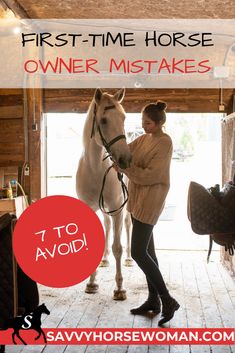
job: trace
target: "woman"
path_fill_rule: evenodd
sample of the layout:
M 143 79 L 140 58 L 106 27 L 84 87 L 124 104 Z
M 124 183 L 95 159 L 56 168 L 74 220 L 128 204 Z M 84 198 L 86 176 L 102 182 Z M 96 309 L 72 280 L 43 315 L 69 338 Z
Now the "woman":
M 169 135 L 163 132 L 162 127 L 166 120 L 165 110 L 167 105 L 163 102 L 158 102 L 155 104 L 152 103 L 145 106 L 142 111 L 142 126 L 146 133 L 139 137 L 129 144 L 132 155 L 132 162 L 130 168 L 120 171 L 126 174 L 129 179 L 129 199 L 127 209 L 131 213 L 133 225 L 131 250 L 132 256 L 146 276 L 149 294 L 147 300 L 140 306 L 131 310 L 131 314 L 143 314 L 149 311 L 162 314 L 159 323 L 160 326 L 168 321 L 173 317 L 175 312 L 180 306 L 175 299 L 170 296 L 159 268 L 158 262 L 155 252 L 153 234 L 153 228 L 157 221 L 163 209 L 165 201 L 169 188 L 169 173 L 172 154 L 172 141 Z M 115 165 L 115 170 L 121 170 Z

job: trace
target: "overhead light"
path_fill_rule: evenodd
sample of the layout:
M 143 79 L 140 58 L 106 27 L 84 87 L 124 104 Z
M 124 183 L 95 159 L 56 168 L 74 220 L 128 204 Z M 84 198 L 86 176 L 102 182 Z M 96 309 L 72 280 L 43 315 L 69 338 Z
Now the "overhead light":
M 141 88 L 142 86 L 141 82 L 137 81 L 134 83 L 134 87 L 137 88 Z
M 18 26 L 13 28 L 13 33 L 17 35 L 18 34 L 21 32 L 21 28 Z

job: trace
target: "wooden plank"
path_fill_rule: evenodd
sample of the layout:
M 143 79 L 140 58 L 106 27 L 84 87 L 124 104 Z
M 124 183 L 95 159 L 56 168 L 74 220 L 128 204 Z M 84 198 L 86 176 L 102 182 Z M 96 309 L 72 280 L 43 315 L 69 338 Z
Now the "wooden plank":
M 27 105 L 28 127 L 28 140 L 26 140 L 26 147 L 28 146 L 28 155 L 30 170 L 30 174 L 29 185 L 26 186 L 26 191 L 29 196 L 31 202 L 33 200 L 35 201 L 41 198 L 41 147 L 41 134 L 40 130 L 43 108 L 42 89 L 27 89 L 26 92 Z M 31 127 L 34 124 L 37 124 L 38 128 L 35 132 Z
M 227 345 L 215 345 L 211 346 L 211 352 L 214 353 L 233 353 L 234 351 L 232 347 Z
M 23 89 L 6 89 L 0 88 L 0 96 L 5 96 L 18 95 L 22 95 L 23 93 Z
M 16 17 L 24 19 L 29 18 L 31 18 L 30 17 L 26 11 L 20 4 L 18 1 L 14 0 L 4 0 L 5 3 L 10 10 L 12 10 Z
M 210 283 L 211 286 L 215 297 L 216 297 L 217 306 L 218 306 L 223 325 L 223 327 L 229 327 L 233 328 L 234 326 L 235 321 L 234 316 L 234 306 L 232 302 L 228 292 L 224 284 L 223 280 L 218 269 L 218 265 L 216 263 L 210 262 L 212 263 L 209 263 L 207 267 L 206 267 Z M 235 284 L 234 286 L 234 291 L 235 289 Z
M 211 286 L 206 268 L 205 269 L 206 264 L 201 262 L 197 263 L 194 263 L 194 269 L 196 277 L 202 303 L 203 310 L 206 323 L 206 327 L 213 328 L 219 327 L 223 327 L 223 323 L 215 295 Z M 230 346 L 220 346 L 212 345 L 211 348 L 211 352 L 216 353 L 231 353 Z
M 198 288 L 192 263 L 188 261 L 182 261 L 182 265 L 183 283 L 184 287 L 185 307 L 187 318 L 189 328 L 204 328 L 206 325 L 204 314 L 202 308 L 202 304 Z M 202 345 L 191 345 L 190 347 L 191 353 L 210 353 L 210 346 Z
M 234 162 L 233 164 L 234 157 L 234 143 L 235 117 L 234 114 L 230 114 L 229 119 L 227 119 L 221 124 L 222 128 L 222 179 L 224 183 L 231 179 L 234 173 Z M 234 256 L 229 256 L 227 252 L 223 249 L 221 252 L 221 257 L 224 264 L 229 270 L 233 275 L 235 279 L 235 263 Z M 234 103 L 234 95 L 231 100 L 230 108 Z
M 136 272 L 136 268 L 134 268 L 138 265 L 135 264 L 133 268 L 124 268 L 124 273 L 128 271 L 128 275 L 125 275 L 125 283 L 127 284 L 128 282 L 128 287 L 126 288 L 127 292 L 127 300 L 119 305 L 120 309 L 120 310 L 116 318 L 115 325 L 114 327 L 119 328 L 132 328 L 133 326 L 134 321 L 134 317 L 135 316 L 130 313 L 130 309 L 134 307 L 136 305 L 139 294 L 137 290 L 136 291 L 137 283 L 137 276 L 135 276 Z M 107 346 L 107 349 L 105 353 L 126 353 L 128 350 L 128 345 L 113 345 L 111 346 Z
M 7 151 L 7 147 L 9 143 L 16 144 L 17 142 L 21 144 L 23 143 L 24 145 L 24 135 L 22 130 L 22 132 L 18 130 L 19 131 L 13 130 L 9 130 L 4 133 L 5 132 L 1 130 L 0 133 L 1 136 L 0 141 L 1 144 L 5 144 L 5 148 Z
M 4 119 L 0 118 L 0 133 L 3 137 L 3 135 L 8 133 L 14 135 L 16 139 L 17 137 L 17 135 L 20 134 L 20 137 L 23 132 L 23 120 L 14 118 L 10 119 Z
M 234 280 L 228 272 L 224 267 L 223 265 L 219 264 L 218 265 L 218 269 L 219 271 L 224 284 L 225 289 L 226 288 L 231 301 L 234 308 L 235 310 L 235 282 Z
M 22 119 L 23 115 L 23 105 L 16 105 L 12 106 L 0 106 L 0 119 Z
M 166 101 L 168 106 L 167 112 L 178 113 L 182 112 L 187 113 L 191 112 L 192 113 L 211 113 L 215 112 L 218 113 L 218 103 L 217 101 L 209 103 L 206 101 L 201 101 L 200 103 L 191 101 L 185 102 L 179 101 L 178 103 L 172 100 L 168 100 L 161 97 L 161 99 Z M 87 112 L 90 102 L 76 102 L 76 98 L 69 101 L 66 98 L 63 102 L 62 98 L 60 101 L 50 102 L 45 103 L 45 113 L 61 113 L 76 112 L 83 113 Z M 133 113 L 140 112 L 145 104 L 153 102 L 154 101 L 146 100 L 144 101 L 140 101 L 124 102 L 123 105 L 124 108 L 127 113 Z
M 112 300 L 112 290 L 114 286 L 114 281 L 113 276 L 114 272 L 114 268 L 110 266 L 109 268 L 99 268 L 98 281 L 100 276 L 103 280 L 100 284 L 99 292 L 93 295 L 85 294 L 89 300 L 88 305 L 84 306 L 81 314 L 76 322 L 75 327 L 107 327 L 107 322 L 114 317 L 113 308 L 110 312 L 110 305 L 112 309 L 116 302 Z M 93 350 L 97 351 L 97 347 L 99 352 L 105 352 L 106 346 L 104 345 L 96 347 L 96 345 L 88 346 L 81 345 L 75 346 L 71 345 L 66 347 L 65 352 L 68 353 L 82 353 L 88 350 Z M 109 314 L 112 313 L 112 315 Z
M 207 270 L 208 276 L 214 295 L 216 298 L 217 305 L 219 309 L 220 314 L 222 321 L 223 327 L 227 327 L 234 328 L 234 307 L 224 284 L 216 263 L 211 262 L 206 268 Z M 217 347 L 213 347 L 213 352 L 230 352 L 230 347 L 232 350 L 232 347 L 226 346 L 222 346 L 223 348 L 222 347 L 221 351 L 219 346 L 215 346 Z M 235 290 L 235 285 L 234 288 Z
M 23 142 L 15 143 L 11 143 L 11 142 L 7 145 L 4 143 L 0 142 L 0 155 L 11 155 L 18 154 L 22 155 L 24 152 L 24 146 Z
M 15 165 L 19 166 L 23 164 L 24 160 L 24 142 L 23 119 L 0 119 L 0 166 L 6 166 Z
M 13 175 L 17 176 L 18 174 L 18 169 L 15 167 L 8 167 L 0 169 L 0 173 L 1 172 L 6 176 Z
M 158 251 L 157 252 L 157 256 L 160 266 L 161 271 L 166 284 L 167 288 L 170 288 L 170 261 L 168 262 L 169 261 L 165 258 L 164 260 L 161 256 L 159 258 Z M 169 353 L 170 351 L 170 346 L 168 345 L 159 345 L 155 346 L 153 345 L 149 345 L 148 350 L 149 348 L 149 353 Z M 160 314 L 152 317 L 151 327 L 158 327 L 158 322 L 160 318 Z M 169 322 L 164 325 L 169 328 L 169 326 L 170 326 Z
M 89 306 L 93 307 L 94 310 L 93 315 L 96 315 L 97 311 L 97 304 L 98 306 L 98 312 L 102 309 L 103 305 L 102 298 L 104 294 L 104 290 L 98 293 L 93 295 L 85 294 L 84 290 L 85 282 L 77 286 L 77 290 L 79 291 L 79 295 L 77 295 L 75 299 L 64 315 L 57 327 L 75 327 L 80 326 L 79 322 L 83 319 L 82 318 Z M 54 352 L 54 346 L 47 346 L 44 350 L 45 353 Z M 61 345 L 56 348 L 57 353 L 63 352 L 67 346 Z M 67 347 L 67 350 L 72 350 L 76 347 L 76 352 L 79 352 L 77 346 Z M 81 352 L 85 349 L 82 345 Z
M 23 105 L 23 95 L 22 93 L 19 95 L 1 95 L 0 93 L 0 107 L 5 106 L 17 106 L 17 108 Z
M 179 327 L 188 327 L 188 321 L 187 314 L 185 306 L 185 299 L 184 284 L 182 276 L 182 272 L 181 263 L 176 261 L 170 264 L 170 269 L 169 284 L 170 282 L 169 290 L 171 295 L 179 302 L 181 306 L 180 308 L 175 314 L 174 318 L 169 322 L 169 326 L 170 328 Z M 189 346 L 190 345 L 181 345 L 180 348 L 181 353 L 187 353 L 190 351 Z M 170 348 L 170 353 L 174 353 L 178 352 L 179 348 L 177 345 L 171 345 Z
M 195 89 L 138 89 L 127 89 L 125 98 L 123 103 L 124 109 L 128 112 L 133 112 L 140 111 L 143 106 L 148 103 L 154 102 L 158 99 L 165 100 L 168 104 L 168 112 L 218 112 L 218 90 L 214 89 L 207 90 L 203 90 Z M 76 90 L 72 89 L 65 90 L 45 90 L 45 111 L 48 112 L 86 112 L 94 94 L 94 89 L 78 89 Z M 228 89 L 224 91 L 223 99 L 227 109 L 233 93 L 233 89 Z M 107 90 L 112 93 L 116 90 Z
M 206 327 L 222 327 L 222 321 L 218 308 L 214 294 L 210 284 L 206 269 L 205 270 L 205 265 L 201 261 L 197 263 L 193 263 L 195 275 L 197 282 L 198 288 L 200 295 L 205 321 Z
M 201 89 L 163 89 L 149 88 L 143 89 L 127 88 L 126 91 L 126 99 L 136 100 L 140 99 L 144 100 L 145 99 L 158 99 L 159 96 L 171 97 L 173 95 L 182 99 L 184 97 L 196 99 L 200 102 L 200 98 L 207 97 L 214 100 L 216 96 L 218 98 L 218 89 L 207 89 L 202 91 Z M 45 89 L 44 91 L 46 100 L 50 98 L 77 97 L 77 101 L 90 100 L 93 96 L 95 91 L 94 87 L 90 89 Z M 234 89 L 223 89 L 223 96 L 226 98 L 230 97 L 233 93 Z M 108 88 L 107 89 L 103 89 L 103 91 L 107 91 L 112 94 L 117 90 Z
M 23 153 L 17 153 L 19 154 L 10 155 L 6 154 L 6 155 L 1 154 L 0 159 L 0 167 L 9 166 L 19 166 L 23 164 L 24 158 Z
M 5 3 L 4 4 L 3 0 L 0 0 L 0 18 L 5 18 L 6 14 L 6 10 L 7 11 L 9 10 Z
M 97 319 L 95 324 L 94 327 L 98 327 L 98 328 L 102 327 L 109 328 L 116 327 L 117 318 L 121 315 L 122 316 L 124 312 L 126 312 L 130 315 L 127 306 L 127 300 L 123 301 L 114 301 L 110 295 L 106 298 L 106 302 L 102 309 L 102 311 L 97 315 Z M 99 353 L 105 352 L 108 350 L 109 346 L 103 345 L 102 346 L 92 345 L 93 346 L 88 346 L 86 350 L 86 353 L 95 353 L 99 350 Z M 114 271 L 110 271 L 109 278 L 109 282 L 111 286 L 109 284 L 109 292 L 112 296 L 112 292 L 114 287 Z M 128 276 L 127 272 L 124 277 L 126 280 Z M 110 259 L 114 266 L 113 258 Z M 106 269 L 105 268 L 101 268 L 102 272 Z M 105 275 L 107 276 L 107 272 Z M 124 267 L 123 270 L 124 272 Z

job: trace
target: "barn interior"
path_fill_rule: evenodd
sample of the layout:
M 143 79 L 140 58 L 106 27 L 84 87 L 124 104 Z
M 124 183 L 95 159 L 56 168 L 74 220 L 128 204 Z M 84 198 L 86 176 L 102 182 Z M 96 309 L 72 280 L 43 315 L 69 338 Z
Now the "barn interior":
M 48 195 L 66 193 L 67 184 L 58 184 L 57 189 L 49 189 L 50 182 L 63 178 L 65 172 L 51 175 L 55 178 L 48 180 L 49 169 L 47 149 L 51 146 L 54 154 L 58 146 L 53 148 L 55 140 L 48 141 L 45 126 L 50 120 L 52 131 L 57 127 L 57 119 L 63 121 L 61 130 L 73 129 L 74 125 L 68 127 L 67 122 L 72 119 L 80 130 L 82 125 L 78 120 L 84 118 L 94 94 L 94 88 L 22 89 L 9 88 L 0 90 L 0 187 L 11 179 L 16 179 L 21 184 L 30 204 Z M 173 223 L 174 219 L 168 214 L 160 221 L 155 235 L 157 252 L 163 273 L 171 291 L 181 304 L 181 309 L 167 327 L 234 327 L 235 297 L 235 259 L 222 247 L 215 244 L 209 264 L 206 262 L 208 237 L 196 235 L 191 231 L 186 212 L 187 185 L 185 185 L 184 196 L 185 200 L 182 212 L 185 218 L 184 225 Z M 219 148 L 213 156 L 206 155 L 205 165 L 200 164 L 200 154 L 195 168 L 200 175 L 204 174 L 202 181 L 206 187 L 214 186 L 207 183 L 217 183 L 222 185 L 231 179 L 234 173 L 235 139 L 235 88 L 194 88 L 190 89 L 182 88 L 127 88 L 123 105 L 129 120 L 139 119 L 138 114 L 143 106 L 158 99 L 167 102 L 167 112 L 173 121 L 181 118 L 179 125 L 184 123 L 189 120 L 198 117 L 203 124 L 204 119 L 210 120 L 211 128 L 215 120 L 219 138 Z M 145 300 L 146 289 L 145 278 L 136 265 L 132 267 L 123 267 L 124 283 L 127 290 L 127 301 L 113 301 L 112 294 L 114 286 L 114 260 L 110 258 L 110 267 L 99 269 L 99 292 L 93 295 L 84 293 L 85 283 L 63 289 L 51 288 L 39 285 L 40 301 L 46 303 L 51 312 L 50 316 L 44 317 L 43 327 L 157 327 L 158 317 L 132 316 L 129 312 L 130 308 Z M 118 3 L 113 1 L 75 0 L 62 1 L 46 0 L 39 2 L 32 0 L 0 0 L 0 19 L 12 18 L 29 19 L 71 18 L 82 19 L 183 19 L 235 19 L 235 9 L 233 0 L 226 0 L 223 4 L 218 0 L 204 0 L 172 2 L 168 0 L 143 2 L 139 0 L 130 1 L 124 0 Z M 37 346 L 37 352 L 87 352 L 126 352 L 130 353 L 161 352 L 212 352 L 235 353 L 234 346 L 218 346 L 130 346 Z M 184 171 L 190 168 L 190 152 L 183 150 L 186 145 L 182 142 L 174 152 L 176 169 L 180 164 L 182 168 L 178 173 L 174 187 L 182 180 Z M 24 199 L 19 190 L 19 199 L 7 202 L 0 201 L 0 215 L 11 211 L 19 216 L 25 207 Z M 35 346 L 7 346 L 5 352 L 36 352 Z M 212 159 L 216 159 L 216 181 L 211 168 Z M 173 195 L 168 204 L 170 213 L 176 201 Z M 71 175 L 65 175 L 66 183 L 74 183 Z M 131 133 L 135 133 L 139 125 L 134 123 Z M 111 94 L 116 90 L 107 88 Z M 194 177 L 189 173 L 189 181 Z M 71 159 L 75 153 L 71 150 Z M 123 246 L 126 241 L 123 234 Z M 201 146 L 200 153 L 204 153 Z M 182 231 L 184 235 L 180 238 Z

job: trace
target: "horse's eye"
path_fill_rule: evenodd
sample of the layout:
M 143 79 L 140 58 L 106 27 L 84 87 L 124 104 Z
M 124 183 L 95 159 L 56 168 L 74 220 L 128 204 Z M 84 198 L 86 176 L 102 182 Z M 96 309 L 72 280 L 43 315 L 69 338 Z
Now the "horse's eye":
M 102 126 L 103 125 L 107 124 L 107 118 L 101 118 L 100 123 L 101 121 Z

